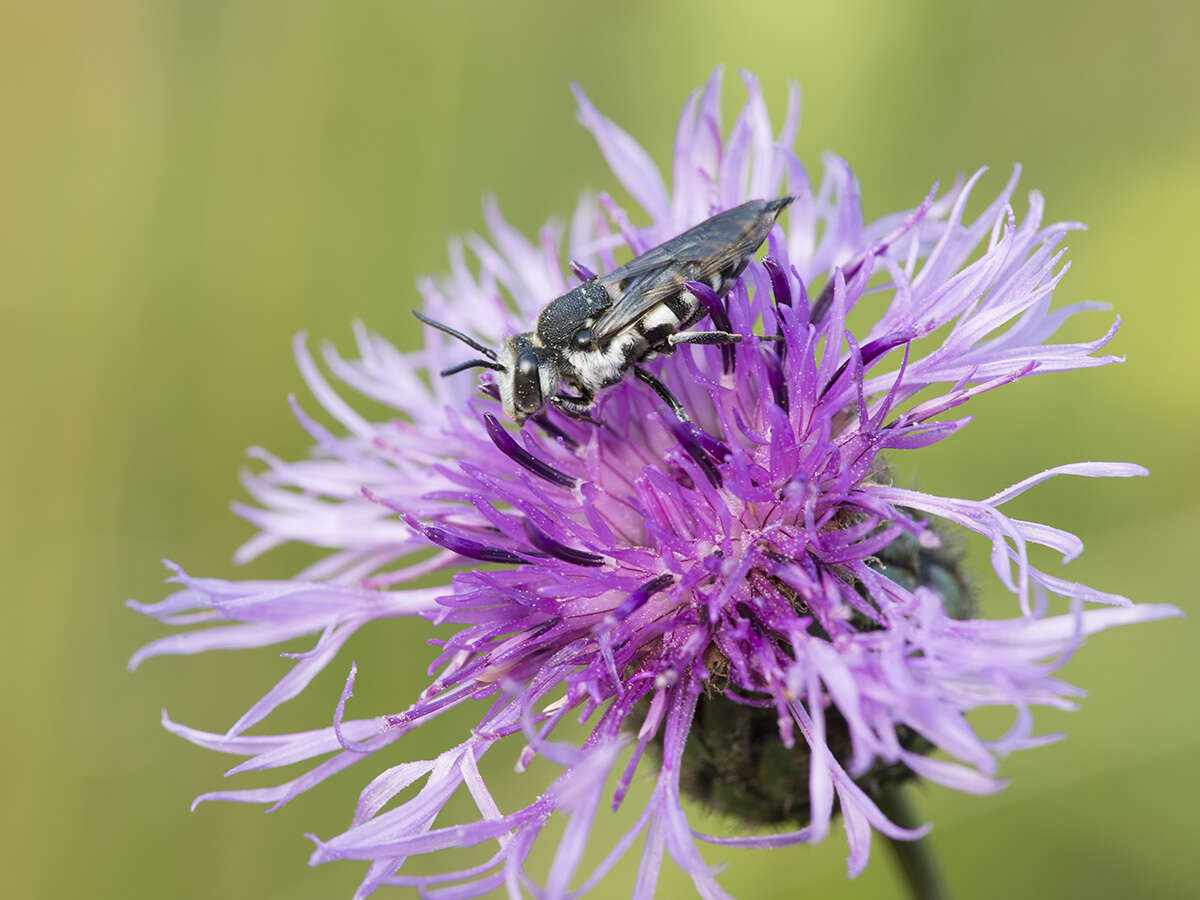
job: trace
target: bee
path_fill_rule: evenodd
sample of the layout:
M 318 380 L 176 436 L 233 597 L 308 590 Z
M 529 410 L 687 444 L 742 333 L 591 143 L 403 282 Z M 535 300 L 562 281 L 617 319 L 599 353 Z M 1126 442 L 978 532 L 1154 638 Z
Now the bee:
M 640 255 L 606 275 L 593 276 L 551 302 L 540 312 L 534 329 L 507 337 L 498 352 L 448 326 L 413 310 L 415 317 L 467 344 L 486 358 L 468 360 L 440 372 L 445 377 L 477 366 L 497 371 L 499 395 L 504 412 L 519 425 L 551 404 L 570 416 L 587 420 L 597 392 L 622 381 L 630 372 L 653 389 L 682 420 L 687 418 L 683 408 L 662 383 L 639 364 L 682 344 L 727 344 L 740 342 L 741 335 L 723 331 L 689 331 L 708 311 L 701 299 L 688 287 L 688 282 L 702 282 L 721 298 L 728 293 L 793 197 L 787 196 L 771 200 L 753 200 L 717 214 Z M 559 391 L 564 385 L 575 393 Z

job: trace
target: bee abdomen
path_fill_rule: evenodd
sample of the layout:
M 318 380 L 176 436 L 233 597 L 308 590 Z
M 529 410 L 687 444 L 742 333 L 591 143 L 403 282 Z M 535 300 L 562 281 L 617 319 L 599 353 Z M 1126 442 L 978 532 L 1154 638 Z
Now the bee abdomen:
M 670 335 L 675 333 L 680 329 L 682 318 L 669 301 L 664 301 L 653 308 L 637 322 L 636 327 L 649 347 L 655 347 L 665 342 Z
M 645 340 L 647 345 L 652 348 L 664 345 L 669 336 L 691 325 L 696 319 L 700 301 L 689 291 L 683 290 L 659 303 L 640 319 L 636 327 Z

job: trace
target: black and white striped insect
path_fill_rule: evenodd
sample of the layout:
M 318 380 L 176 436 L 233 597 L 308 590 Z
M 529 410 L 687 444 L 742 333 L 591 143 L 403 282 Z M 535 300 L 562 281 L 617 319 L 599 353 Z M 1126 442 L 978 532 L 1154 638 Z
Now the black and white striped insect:
M 728 293 L 793 197 L 787 196 L 771 200 L 754 200 L 723 211 L 605 275 L 592 277 L 548 304 L 539 315 L 535 329 L 507 337 L 498 353 L 445 324 L 413 311 L 416 318 L 468 344 L 487 358 L 469 360 L 442 371 L 443 376 L 479 366 L 500 372 L 497 384 L 504 412 L 519 425 L 549 404 L 572 416 L 586 419 L 597 392 L 623 380 L 631 371 L 660 395 L 682 419 L 686 417 L 681 406 L 660 381 L 638 364 L 684 343 L 722 344 L 739 342 L 742 336 L 725 331 L 689 331 L 708 311 L 687 282 L 703 282 L 720 298 Z M 564 384 L 574 395 L 559 391 Z

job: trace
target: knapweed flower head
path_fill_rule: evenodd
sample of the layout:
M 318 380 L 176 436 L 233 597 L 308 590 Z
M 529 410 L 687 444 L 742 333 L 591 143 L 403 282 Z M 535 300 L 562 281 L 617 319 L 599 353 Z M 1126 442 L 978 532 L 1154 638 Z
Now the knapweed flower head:
M 863 221 L 858 186 L 845 161 L 829 156 L 818 188 L 791 150 L 800 111 L 795 89 L 777 134 L 754 78 L 744 76 L 749 98 L 727 135 L 721 126 L 719 72 L 687 101 L 676 135 L 670 191 L 646 151 L 578 94 L 580 117 L 640 212 L 627 212 L 606 194 L 582 198 L 566 230 L 550 224 L 533 243 L 509 226 L 491 202 L 484 211 L 491 236 L 451 244 L 449 277 L 421 282 L 424 312 L 490 345 L 531 325 L 541 307 L 577 282 L 749 198 L 797 197 L 727 299 L 705 296 L 714 327 L 746 336 L 738 346 L 689 346 L 650 364 L 691 417 L 685 422 L 633 378 L 601 393 L 590 423 L 547 408 L 518 430 L 502 418 L 492 373 L 439 378 L 435 373 L 462 360 L 462 346 L 429 328 L 422 349 L 405 353 L 359 326 L 357 361 L 325 349 L 324 365 L 348 387 L 396 411 L 388 421 L 370 422 L 336 391 L 299 337 L 295 349 L 306 384 L 336 426 L 331 430 L 292 403 L 316 447 L 310 459 L 288 463 L 256 449 L 264 468 L 244 480 L 257 505 L 237 508 L 259 531 L 237 554 L 240 561 L 292 540 L 329 550 L 327 557 L 289 582 L 227 581 L 174 574 L 182 589 L 159 604 L 135 607 L 171 625 L 212 624 L 151 643 L 134 657 L 264 646 L 312 634 L 316 644 L 223 735 L 164 721 L 169 730 L 205 747 L 246 757 L 233 773 L 309 764 L 304 774 L 271 787 L 216 792 L 199 797 L 281 806 L 340 770 L 368 762 L 380 770 L 363 788 L 349 828 L 316 841 L 313 863 L 349 858 L 370 862 L 357 897 L 386 885 L 417 886 L 431 896 L 471 897 L 505 887 L 512 896 L 579 897 L 635 845 L 640 848 L 634 896 L 652 897 L 664 853 L 690 874 L 703 897 L 727 897 L 697 842 L 770 848 L 822 839 L 840 810 L 854 875 L 866 865 L 873 830 L 899 840 L 921 836 L 888 820 L 871 791 L 882 779 L 918 777 L 966 792 L 994 792 L 998 757 L 1051 739 L 1033 731 L 1032 707 L 1070 708 L 1078 692 L 1054 673 L 1091 632 L 1176 613 L 1170 606 L 1142 606 L 1040 570 L 1029 555 L 1040 544 L 1071 560 L 1083 547 L 1071 533 L 1005 515 L 1006 502 L 1052 476 L 1120 477 L 1146 474 L 1136 464 L 1087 462 L 1059 466 L 997 491 L 981 466 L 982 499 L 946 498 L 893 484 L 885 457 L 947 440 L 969 421 L 960 408 L 977 395 L 1034 375 L 1105 365 L 1116 323 L 1091 343 L 1052 343 L 1056 330 L 1091 303 L 1052 308 L 1052 294 L 1066 270 L 1061 243 L 1074 224 L 1045 224 L 1036 192 L 1019 219 L 1010 204 L 1018 173 L 977 216 L 964 214 L 980 175 L 873 222 Z M 300 733 L 249 735 L 276 707 L 301 693 L 357 630 L 379 619 L 418 616 L 451 629 L 431 656 L 430 678 L 375 718 L 345 718 L 354 666 L 328 726 Z M 976 619 L 945 535 L 955 526 L 990 540 L 992 570 L 1014 605 L 1008 619 Z M 528 805 L 503 810 L 488 789 L 477 763 L 499 743 L 521 772 L 538 755 L 562 768 L 550 784 L 530 785 Z M 591 872 L 580 867 L 601 804 L 618 809 L 638 771 L 654 784 L 626 833 Z M 435 759 L 411 761 L 404 736 L 454 707 L 478 708 L 478 723 Z M 692 831 L 680 800 L 685 790 L 761 828 L 724 837 Z M 432 876 L 406 873 L 408 857 L 484 844 L 479 866 Z M 1008 733 L 984 739 L 965 714 L 990 705 L 1016 711 Z M 527 872 L 526 862 L 544 827 L 564 816 L 549 872 Z M 721 766 L 724 756 L 734 769 L 778 766 L 784 775 L 749 785 Z M 460 790 L 473 799 L 479 815 L 447 821 L 442 808 Z M 578 721 L 586 737 L 576 746 L 555 731 Z M 442 572 L 439 587 L 410 587 L 416 578 Z M 709 737 L 726 733 L 729 753 L 715 752 Z

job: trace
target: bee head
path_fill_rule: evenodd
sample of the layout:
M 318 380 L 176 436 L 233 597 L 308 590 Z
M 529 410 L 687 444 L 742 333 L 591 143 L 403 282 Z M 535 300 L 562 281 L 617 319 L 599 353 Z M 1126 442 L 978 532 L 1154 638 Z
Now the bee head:
M 559 377 L 558 369 L 546 349 L 533 343 L 531 331 L 511 336 L 505 340 L 501 348 L 498 361 L 505 369 L 497 380 L 503 408 L 506 414 L 520 425 L 525 419 L 541 410 L 557 389 Z

